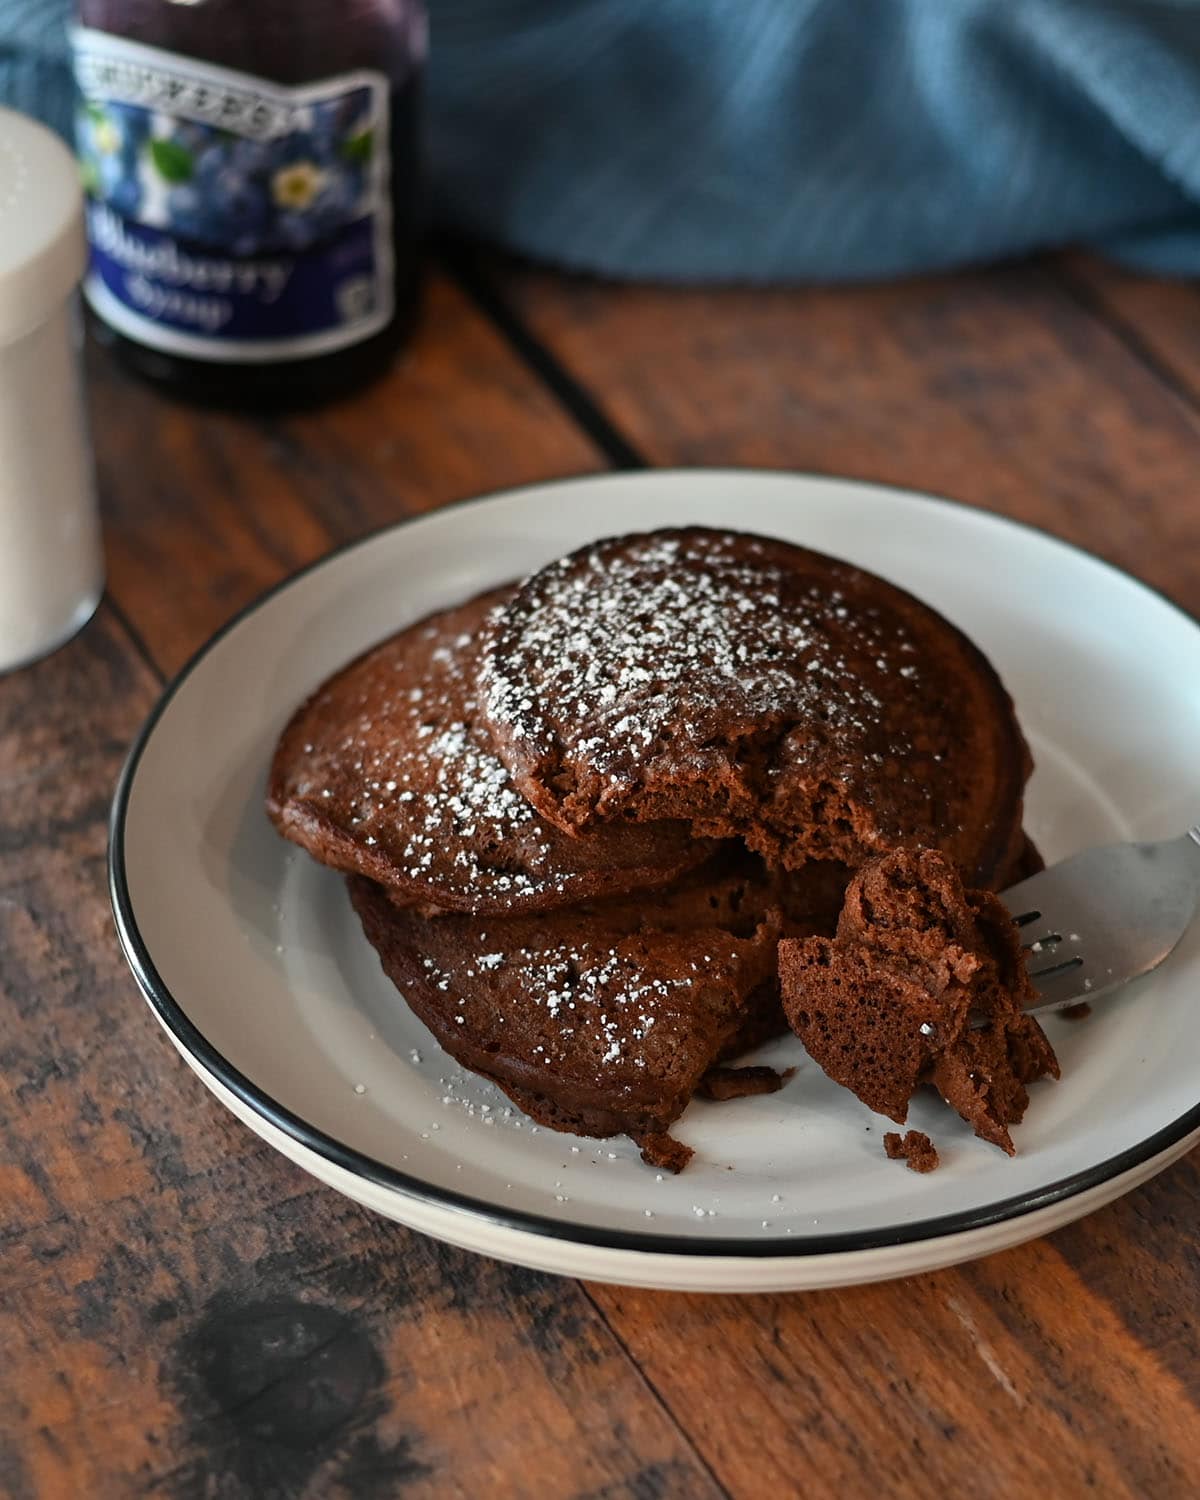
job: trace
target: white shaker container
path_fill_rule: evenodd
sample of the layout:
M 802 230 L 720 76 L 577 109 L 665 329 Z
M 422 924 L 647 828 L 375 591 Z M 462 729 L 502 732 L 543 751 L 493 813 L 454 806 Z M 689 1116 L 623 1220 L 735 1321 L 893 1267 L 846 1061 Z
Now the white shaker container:
M 81 188 L 75 159 L 55 134 L 28 118 L 0 107 L 0 672 L 31 661 L 65 642 L 92 616 L 103 588 L 103 568 L 93 471 L 82 392 L 77 286 L 86 260 Z

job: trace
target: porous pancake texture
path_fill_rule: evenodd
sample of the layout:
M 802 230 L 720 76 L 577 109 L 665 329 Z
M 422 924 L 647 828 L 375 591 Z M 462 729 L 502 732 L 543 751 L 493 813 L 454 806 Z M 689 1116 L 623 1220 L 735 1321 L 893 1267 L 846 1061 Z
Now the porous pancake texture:
M 966 889 L 950 862 L 936 851 L 898 851 L 868 862 L 851 881 L 834 938 L 783 939 L 778 954 L 784 1013 L 810 1054 L 831 1078 L 853 1091 L 868 1107 L 903 1123 L 917 1087 L 930 1082 L 981 1137 L 1014 1154 L 1009 1127 L 1020 1122 L 1029 1102 L 1027 1085 L 1044 1076 L 1059 1077 L 1058 1061 L 1038 1022 L 1023 1011 L 1036 998 L 1025 968 L 1017 929 L 1000 900 L 990 892 Z

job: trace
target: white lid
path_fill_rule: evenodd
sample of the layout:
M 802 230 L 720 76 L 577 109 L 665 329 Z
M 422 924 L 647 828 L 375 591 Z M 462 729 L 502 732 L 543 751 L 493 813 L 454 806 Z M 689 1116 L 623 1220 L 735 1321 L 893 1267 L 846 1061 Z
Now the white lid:
M 0 108 L 0 344 L 7 343 L 35 328 L 57 310 L 79 280 L 87 261 L 80 179 L 75 159 L 61 140 L 46 127 L 9 109 Z

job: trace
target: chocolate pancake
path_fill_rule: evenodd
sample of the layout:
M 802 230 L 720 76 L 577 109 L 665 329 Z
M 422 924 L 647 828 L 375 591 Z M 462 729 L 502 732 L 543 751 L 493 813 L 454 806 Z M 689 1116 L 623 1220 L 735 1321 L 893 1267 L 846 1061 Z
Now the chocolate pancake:
M 774 970 L 779 922 L 735 872 L 687 875 L 673 890 L 653 894 L 653 913 L 631 898 L 548 914 L 479 918 L 452 914 L 432 920 L 395 906 L 380 888 L 362 879 L 350 880 L 351 900 L 388 976 L 446 1051 L 463 1065 L 495 1081 L 524 1111 L 542 1124 L 591 1136 L 631 1135 L 651 1162 L 677 1171 L 690 1154 L 666 1135 L 711 1067 L 759 1038 L 780 1014 Z
M 741 837 L 772 864 L 793 867 L 813 858 L 839 860 L 852 868 L 888 848 L 934 846 L 949 855 L 975 884 L 992 884 L 1018 851 L 1023 788 L 1032 764 L 1007 694 L 984 656 L 948 621 L 910 595 L 865 571 L 806 549 L 754 536 L 693 528 L 614 538 L 584 548 L 529 578 L 492 620 L 480 678 L 484 705 L 497 749 L 518 788 L 547 820 L 574 834 L 626 820 L 686 819 L 698 836 Z
M 267 810 L 279 831 L 328 866 L 364 875 L 387 887 L 396 899 L 430 910 L 459 910 L 487 914 L 548 909 L 586 898 L 663 884 L 707 857 L 713 846 L 694 840 L 685 822 L 603 826 L 585 838 L 572 837 L 544 821 L 512 786 L 479 718 L 474 689 L 480 632 L 490 610 L 509 595 L 503 588 L 429 617 L 378 645 L 326 681 L 295 714 L 279 741 L 269 776 Z
M 773 870 L 736 840 L 720 844 L 707 862 L 660 889 L 582 902 L 571 911 L 629 929 L 685 930 L 714 925 L 737 936 L 747 936 L 773 913 L 783 936 L 834 935 L 851 872 L 831 862 L 812 862 L 796 871 Z
M 784 1011 L 812 1057 L 833 1080 L 851 1089 L 870 1108 L 904 1123 L 912 1094 L 929 1081 L 980 1136 L 1013 1154 L 1010 1126 L 1021 1121 L 1028 1103 L 1026 1085 L 1045 1075 L 1059 1076 L 1058 1060 L 1036 1020 L 1023 1011 L 1035 998 L 1013 920 L 996 895 L 980 890 L 965 890 L 951 863 L 936 851 L 900 851 L 866 863 L 849 885 L 835 940 L 818 937 L 780 942 L 779 965 Z
M 574 910 L 625 931 L 680 931 L 715 926 L 736 936 L 749 937 L 764 923 L 776 927 L 782 937 L 834 936 L 850 872 L 835 862 L 810 862 L 797 871 L 771 871 L 739 842 L 720 844 L 718 851 L 706 864 L 663 889 L 583 904 Z M 790 1030 L 781 1005 L 777 982 L 773 981 L 756 989 L 744 1020 L 721 1054 L 722 1060 L 736 1058 Z

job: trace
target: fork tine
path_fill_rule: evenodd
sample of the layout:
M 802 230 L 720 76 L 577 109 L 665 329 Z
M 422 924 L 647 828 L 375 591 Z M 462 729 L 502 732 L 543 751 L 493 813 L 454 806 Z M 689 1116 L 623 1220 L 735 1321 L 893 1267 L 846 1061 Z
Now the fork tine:
M 1070 954 L 1058 957 L 1052 953 L 1032 955 L 1027 964 L 1029 975 L 1036 985 L 1049 982 L 1053 979 L 1068 973 L 1074 974 L 1076 981 L 1081 983 L 1083 976 L 1078 973 L 1083 965 L 1083 958 L 1077 954 Z
M 1090 998 L 1092 992 L 1087 986 L 1086 967 L 1081 962 L 1057 967 L 1040 976 L 1031 975 L 1039 999 L 1029 1009 L 1029 1013 L 1034 1015 L 1047 1013 Z
M 1040 962 L 1040 967 L 1049 967 L 1056 950 L 1063 941 L 1063 934 L 1057 931 L 1046 930 L 1041 935 L 1022 944 L 1023 950 L 1027 955 L 1030 964 L 1035 965 Z

